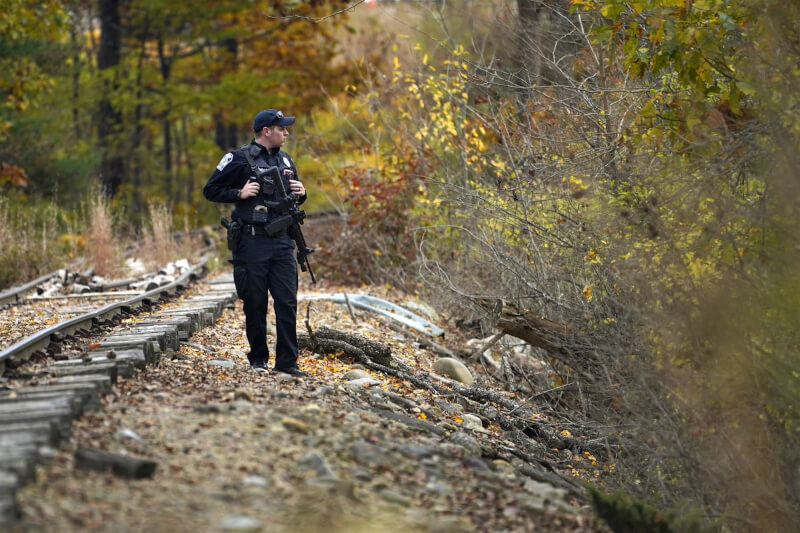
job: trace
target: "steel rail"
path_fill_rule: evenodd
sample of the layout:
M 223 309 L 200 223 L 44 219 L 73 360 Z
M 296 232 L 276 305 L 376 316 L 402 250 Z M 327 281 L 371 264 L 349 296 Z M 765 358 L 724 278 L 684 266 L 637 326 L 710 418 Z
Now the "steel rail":
M 22 285 L 10 288 L 0 292 L 0 309 L 4 308 L 7 305 L 20 302 L 26 298 L 20 296 L 20 294 L 24 294 L 37 285 L 57 276 L 59 271 L 54 271 Z
M 198 271 L 202 271 L 211 254 L 206 254 L 196 264 L 174 281 L 120 302 L 112 303 L 90 312 L 64 321 L 33 334 L 18 342 L 0 351 L 0 374 L 5 366 L 5 362 L 12 357 L 19 358 L 28 358 L 34 351 L 45 349 L 52 341 L 51 337 L 55 334 L 70 334 L 80 329 L 90 329 L 95 321 L 112 317 L 125 308 L 136 308 L 138 303 L 151 301 L 165 293 L 169 294 L 173 291 L 185 288 L 192 281 L 198 277 Z
M 23 295 L 36 286 L 58 276 L 62 268 L 20 285 L 10 287 L 0 291 L 0 310 L 5 308 L 11 304 L 20 303 L 28 299 Z M 145 274 L 137 278 L 133 278 L 121 280 L 113 280 L 103 284 L 101 290 L 104 291 L 128 285 L 135 282 L 140 281 L 156 274 L 157 272 Z M 130 245 L 131 250 L 127 250 L 124 255 L 125 259 L 129 257 L 132 250 L 136 250 L 144 244 L 143 239 Z M 204 228 L 197 228 L 189 231 L 189 236 L 194 237 L 205 233 Z M 170 238 L 177 240 L 182 239 L 186 234 L 181 231 L 177 231 L 170 234 Z M 66 267 L 68 269 L 73 269 L 82 265 L 85 261 L 82 259 Z

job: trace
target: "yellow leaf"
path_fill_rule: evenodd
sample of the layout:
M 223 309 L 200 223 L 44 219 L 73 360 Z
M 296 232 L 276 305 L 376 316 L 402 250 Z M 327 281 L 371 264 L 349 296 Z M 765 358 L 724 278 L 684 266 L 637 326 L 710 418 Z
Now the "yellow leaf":
M 584 298 L 587 302 L 591 302 L 593 296 L 592 287 L 591 285 L 586 285 L 588 286 L 585 286 L 581 294 L 582 298 Z

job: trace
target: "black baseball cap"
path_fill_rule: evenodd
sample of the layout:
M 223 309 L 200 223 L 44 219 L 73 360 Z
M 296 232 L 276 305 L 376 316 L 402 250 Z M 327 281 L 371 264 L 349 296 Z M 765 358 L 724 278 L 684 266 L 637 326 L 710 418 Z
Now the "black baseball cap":
M 254 118 L 253 129 L 256 132 L 260 131 L 262 128 L 272 126 L 287 126 L 292 125 L 295 121 L 295 117 L 290 117 L 284 116 L 283 112 L 273 109 L 267 109 L 259 112 Z

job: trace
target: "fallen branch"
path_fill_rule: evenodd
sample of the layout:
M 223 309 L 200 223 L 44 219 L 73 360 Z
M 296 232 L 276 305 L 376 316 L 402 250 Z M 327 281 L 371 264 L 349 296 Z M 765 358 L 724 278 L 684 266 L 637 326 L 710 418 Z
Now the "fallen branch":
M 570 329 L 566 326 L 545 318 L 533 312 L 519 309 L 515 306 L 501 300 L 493 301 L 483 300 L 478 302 L 482 306 L 491 314 L 495 323 L 495 327 L 504 333 L 522 340 L 531 345 L 545 350 L 551 356 L 567 365 L 589 381 L 594 381 L 595 378 L 590 370 L 592 361 L 587 360 L 586 356 L 596 355 L 593 345 L 587 337 Z
M 153 461 L 136 458 L 124 455 L 115 454 L 95 449 L 87 448 L 79 448 L 75 454 L 75 467 L 103 472 L 108 470 L 121 477 L 136 479 L 150 478 L 153 477 L 157 464 Z
M 357 334 L 348 333 L 322 326 L 307 335 L 298 333 L 298 347 L 308 349 L 315 353 L 326 355 L 332 353 L 343 352 L 343 354 L 354 359 L 359 363 L 364 363 L 373 361 L 381 365 L 391 365 L 395 363 L 392 356 L 390 347 Z
M 504 430 L 523 431 L 528 437 L 538 439 L 549 448 L 568 449 L 578 452 L 585 451 L 592 453 L 599 453 L 608 449 L 598 441 L 592 441 L 575 438 L 556 431 L 545 422 L 537 420 L 538 414 L 526 408 L 518 402 L 492 390 L 473 386 L 467 387 L 446 378 L 434 377 L 447 384 L 441 385 L 433 382 L 434 375 L 418 373 L 407 365 L 393 358 L 389 346 L 376 342 L 359 335 L 331 329 L 323 326 L 318 328 L 309 335 L 298 334 L 298 345 L 321 355 L 340 352 L 369 368 L 408 381 L 418 388 L 429 391 L 443 397 L 457 396 L 482 405 L 495 404 L 506 410 L 506 414 L 489 415 L 484 410 L 481 414 Z

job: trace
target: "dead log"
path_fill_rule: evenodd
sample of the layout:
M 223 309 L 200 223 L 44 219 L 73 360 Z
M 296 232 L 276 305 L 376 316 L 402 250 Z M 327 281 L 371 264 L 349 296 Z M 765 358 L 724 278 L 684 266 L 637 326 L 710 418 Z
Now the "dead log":
M 566 326 L 543 317 L 529 310 L 521 310 L 512 304 L 498 300 L 490 304 L 487 300 L 480 300 L 479 304 L 490 312 L 497 329 L 504 333 L 522 340 L 535 347 L 543 349 L 553 358 L 564 363 L 590 382 L 595 380 L 595 374 L 592 369 L 596 360 L 597 354 L 593 343 L 587 336 L 573 330 Z
M 386 366 L 391 366 L 395 363 L 389 346 L 369 339 L 361 335 L 341 331 L 322 326 L 308 334 L 298 333 L 298 346 L 319 354 L 324 355 L 341 351 L 347 356 L 351 357 L 360 363 L 373 362 Z
M 566 326 L 550 320 L 530 311 L 519 309 L 512 304 L 498 300 L 491 309 L 497 329 L 507 334 L 523 340 L 533 346 L 544 349 L 549 352 L 567 356 L 571 355 L 574 346 L 578 344 L 589 344 L 581 339 L 580 335 L 571 330 Z
M 104 472 L 109 470 L 118 476 L 133 479 L 140 479 L 153 477 L 157 464 L 153 461 L 141 459 L 123 455 L 115 454 L 95 449 L 87 448 L 79 448 L 75 454 L 75 467 Z
M 435 393 L 443 397 L 459 396 L 483 405 L 494 404 L 506 410 L 507 414 L 488 418 L 505 430 L 520 430 L 530 437 L 539 439 L 551 448 L 567 448 L 577 451 L 589 451 L 596 454 L 606 449 L 604 445 L 597 442 L 568 437 L 556 431 L 546 423 L 535 420 L 535 413 L 526 408 L 521 404 L 495 391 L 475 386 L 467 387 L 448 380 L 447 386 L 433 383 L 429 376 L 416 372 L 408 366 L 392 357 L 390 347 L 357 334 L 349 333 L 331 329 L 323 326 L 312 331 L 306 323 L 311 335 L 298 333 L 298 346 L 322 355 L 340 352 L 371 369 L 406 380 L 418 387 Z
M 367 361 L 363 364 L 371 369 L 406 380 L 418 387 L 432 392 L 443 397 L 459 396 L 485 406 L 492 404 L 500 406 L 506 412 L 491 416 L 486 410 L 480 413 L 504 430 L 520 431 L 530 438 L 534 438 L 544 443 L 548 448 L 567 449 L 577 452 L 588 451 L 594 455 L 608 450 L 608 443 L 601 439 L 582 439 L 565 435 L 538 418 L 537 414 L 520 403 L 492 390 L 474 386 L 467 387 L 449 380 L 446 387 L 435 383 L 397 360 L 393 368 Z

